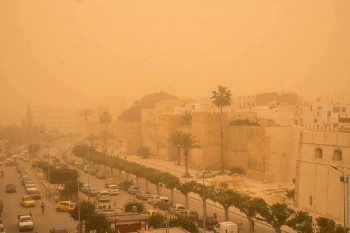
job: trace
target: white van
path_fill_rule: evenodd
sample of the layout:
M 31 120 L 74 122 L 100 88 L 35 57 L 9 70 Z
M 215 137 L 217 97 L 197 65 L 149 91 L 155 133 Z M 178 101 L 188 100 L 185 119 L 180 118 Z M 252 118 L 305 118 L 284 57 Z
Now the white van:
M 217 224 L 214 228 L 214 233 L 239 233 L 239 229 L 238 224 L 235 224 L 237 223 L 226 221 L 228 222 L 221 222 Z

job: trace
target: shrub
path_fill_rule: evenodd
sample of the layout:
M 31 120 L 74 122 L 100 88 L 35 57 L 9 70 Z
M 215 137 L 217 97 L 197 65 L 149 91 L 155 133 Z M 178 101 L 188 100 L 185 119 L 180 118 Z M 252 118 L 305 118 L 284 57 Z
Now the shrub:
M 241 167 L 237 166 L 233 166 L 233 168 L 232 166 L 230 170 L 231 174 L 231 175 L 235 173 L 236 174 L 244 175 L 246 174 L 245 170 Z

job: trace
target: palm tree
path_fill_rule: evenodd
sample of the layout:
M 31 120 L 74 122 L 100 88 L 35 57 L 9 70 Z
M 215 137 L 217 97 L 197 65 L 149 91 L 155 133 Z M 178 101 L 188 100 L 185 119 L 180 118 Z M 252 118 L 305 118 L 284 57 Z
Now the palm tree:
M 87 124 L 89 116 L 93 115 L 92 114 L 92 111 L 90 109 L 86 108 L 85 108 L 81 110 L 80 109 L 79 115 L 83 117 L 85 122 L 85 131 L 87 135 L 88 132 L 88 128 Z
M 105 147 L 105 151 L 107 151 L 107 138 L 108 134 L 107 129 L 107 125 L 112 122 L 112 115 L 108 112 L 104 111 L 100 116 L 99 119 L 100 123 L 105 125 L 104 140 Z
M 79 114 L 79 115 L 84 117 L 84 120 L 86 124 L 88 121 L 88 117 L 92 115 L 93 114 L 91 110 L 86 108 L 85 108 L 81 110 Z
M 181 164 L 180 149 L 181 149 L 180 146 L 182 138 L 182 132 L 177 131 L 175 132 L 171 135 L 171 139 L 170 139 L 173 146 L 175 146 L 177 149 L 177 154 L 178 156 L 177 161 L 177 165 L 180 165 Z
M 195 148 L 200 148 L 200 145 L 198 145 L 196 139 L 195 141 L 195 136 L 189 133 L 182 133 L 181 141 L 180 146 L 183 150 L 183 152 L 185 160 L 185 173 L 182 177 L 187 178 L 191 177 L 191 176 L 188 171 L 188 159 L 190 151 Z
M 231 103 L 231 91 L 229 90 L 225 87 L 219 85 L 217 91 L 212 91 L 212 95 L 213 94 L 211 98 L 214 105 L 220 109 L 220 123 L 221 121 L 220 128 L 220 135 L 221 153 L 221 173 L 224 173 L 224 164 L 223 145 L 223 126 L 222 111 L 223 107 L 229 106 Z

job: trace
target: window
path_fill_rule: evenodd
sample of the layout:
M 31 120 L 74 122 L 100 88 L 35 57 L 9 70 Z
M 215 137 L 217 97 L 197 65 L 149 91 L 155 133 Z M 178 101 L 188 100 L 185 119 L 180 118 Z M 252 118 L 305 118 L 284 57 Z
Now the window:
M 317 119 L 314 119 L 314 123 L 317 123 Z
M 322 159 L 322 149 L 320 148 L 316 148 L 315 151 L 315 159 Z
M 342 161 L 342 152 L 339 150 L 335 150 L 333 156 L 333 161 Z
M 340 111 L 340 107 L 333 107 L 333 112 L 335 113 L 339 113 Z
M 309 205 L 312 205 L 313 200 L 312 196 L 309 196 Z

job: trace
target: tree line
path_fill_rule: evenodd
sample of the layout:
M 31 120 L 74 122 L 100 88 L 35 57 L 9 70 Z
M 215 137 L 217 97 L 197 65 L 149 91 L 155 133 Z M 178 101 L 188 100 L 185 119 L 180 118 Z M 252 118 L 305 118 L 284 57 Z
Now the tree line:
M 165 172 L 136 163 L 127 161 L 120 158 L 112 157 L 97 151 L 93 148 L 86 145 L 77 145 L 72 149 L 75 156 L 87 159 L 89 154 L 90 161 L 101 165 L 110 166 L 112 170 L 124 171 L 129 174 L 135 175 L 137 182 L 140 177 L 146 180 L 146 188 L 149 182 L 156 185 L 159 193 L 159 184 L 164 184 L 171 192 L 171 201 L 174 201 L 174 193 L 175 189 L 179 191 L 184 195 L 187 208 L 189 207 L 188 197 L 191 192 L 199 195 L 202 199 L 204 215 L 206 212 L 206 201 L 209 199 L 219 204 L 223 207 L 225 214 L 225 221 L 229 221 L 229 210 L 232 206 L 238 209 L 247 217 L 249 232 L 253 232 L 253 219 L 265 222 L 274 229 L 276 233 L 281 233 L 281 226 L 287 226 L 299 233 L 337 233 L 344 232 L 344 228 L 331 219 L 323 217 L 313 218 L 307 211 L 296 211 L 283 203 L 268 204 L 264 199 L 249 196 L 249 195 L 240 193 L 228 187 L 227 183 L 222 183 L 217 186 L 205 186 L 194 181 L 181 183 L 178 177 Z

